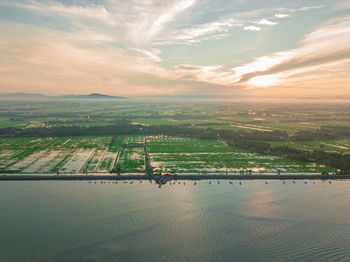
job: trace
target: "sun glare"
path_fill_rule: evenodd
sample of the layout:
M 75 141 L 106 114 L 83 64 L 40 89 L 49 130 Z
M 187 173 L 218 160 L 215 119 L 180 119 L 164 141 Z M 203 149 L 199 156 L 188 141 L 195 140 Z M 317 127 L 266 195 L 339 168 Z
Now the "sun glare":
M 277 75 L 266 75 L 264 76 L 258 76 L 253 78 L 249 80 L 248 84 L 251 85 L 259 87 L 266 87 L 275 85 L 280 82 Z

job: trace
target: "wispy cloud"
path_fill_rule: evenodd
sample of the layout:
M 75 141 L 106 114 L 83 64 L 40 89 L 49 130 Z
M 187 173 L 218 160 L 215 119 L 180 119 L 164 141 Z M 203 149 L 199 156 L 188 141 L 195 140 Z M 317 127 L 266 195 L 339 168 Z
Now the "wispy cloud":
M 288 83 L 287 78 L 306 72 L 310 75 L 319 72 L 319 69 L 323 67 L 329 70 L 341 67 L 345 63 L 350 62 L 350 16 L 334 20 L 324 25 L 306 36 L 300 43 L 300 47 L 282 52 L 278 52 L 268 55 L 256 58 L 252 62 L 226 70 L 223 65 L 205 66 L 180 65 L 174 68 L 178 75 L 190 79 L 223 85 L 242 86 L 248 88 L 252 86 L 272 86 L 277 84 L 281 84 L 281 79 Z
M 273 22 L 269 20 L 265 19 L 261 19 L 260 21 L 256 22 L 256 24 L 261 25 L 266 25 L 273 26 L 278 24 L 277 22 Z
M 291 17 L 293 13 L 294 14 L 300 12 L 305 12 L 307 11 L 320 9 L 325 7 L 325 5 L 317 5 L 313 6 L 305 6 L 298 8 L 276 8 L 275 10 L 283 13 L 278 13 L 273 16 L 276 18 L 281 19 Z
M 161 50 L 152 48 L 153 49 L 146 50 L 148 49 L 131 48 L 129 50 L 135 51 L 143 55 L 147 59 L 158 63 L 162 61 L 161 57 L 160 59 Z
M 261 31 L 261 28 L 256 26 L 250 25 L 252 26 L 245 26 L 244 29 L 246 31 Z
M 5 1 L 0 2 L 0 5 L 10 6 L 40 12 L 48 13 L 52 13 L 63 16 L 75 17 L 93 19 L 99 20 L 106 23 L 114 24 L 114 22 L 111 14 L 106 10 L 105 6 L 100 5 L 84 6 L 77 6 L 73 5 L 67 6 L 59 2 L 53 1 L 48 2 L 30 1 L 19 2 L 17 1 Z
M 140 94 L 148 92 L 150 86 L 157 87 L 157 79 L 166 73 L 164 69 L 158 65 L 160 61 L 160 51 L 156 49 L 143 50 L 139 49 L 124 49 L 110 45 L 105 42 L 86 42 L 85 38 L 70 32 L 58 32 L 54 30 L 29 26 L 24 27 L 11 24 L 7 29 L 0 27 L 1 32 L 6 32 L 7 37 L 0 46 L 0 68 L 15 68 L 17 69 L 0 73 L 1 82 L 0 88 L 5 88 L 9 86 L 20 88 L 25 83 L 26 88 L 36 88 L 45 91 L 49 85 L 52 92 L 71 93 L 73 89 L 79 92 L 90 92 L 102 89 L 106 92 L 117 92 L 124 94 L 137 92 Z M 154 77 L 142 86 L 131 86 L 125 83 L 130 78 L 138 78 L 142 79 L 146 74 Z M 19 73 L 21 77 L 17 78 Z
M 289 51 L 274 53 L 270 55 L 258 58 L 254 61 L 243 66 L 234 68 L 233 70 L 239 78 L 239 83 L 247 82 L 254 78 L 269 75 L 284 73 L 292 74 L 305 69 L 326 64 L 350 59 L 350 17 L 344 17 L 344 18 L 334 20 L 311 33 L 304 38 L 299 48 L 289 50 Z
M 177 16 L 191 7 L 196 3 L 196 0 L 181 0 L 159 1 L 151 1 L 147 0 L 139 1 L 133 0 L 129 3 L 119 0 L 113 1 L 107 0 L 101 5 L 95 5 L 86 3 L 85 5 L 68 5 L 54 0 L 46 2 L 42 1 L 28 0 L 23 2 L 15 1 L 10 1 L 4 0 L 0 5 L 24 9 L 45 14 L 51 13 L 55 15 L 66 17 L 71 20 L 82 19 L 92 19 L 109 25 L 122 26 L 129 41 L 142 44 L 149 42 L 155 38 L 164 28 L 168 24 L 174 20 Z
M 305 6 L 298 8 L 277 8 L 276 10 L 283 12 L 292 13 L 294 13 L 302 11 L 307 11 L 311 10 L 320 9 L 325 7 L 325 5 L 315 5 L 311 6 Z
M 290 17 L 290 14 L 275 14 L 275 17 L 278 18 L 285 18 Z
M 156 44 L 160 44 L 179 43 L 183 42 L 191 44 L 199 42 L 203 40 L 214 39 L 221 38 L 227 36 L 227 32 L 234 27 L 241 27 L 242 23 L 237 20 L 233 19 L 227 19 L 225 20 L 216 21 L 209 23 L 207 23 L 192 27 L 179 30 L 172 31 L 168 34 L 164 36 L 164 40 L 159 40 Z
M 185 11 L 191 7 L 196 3 L 196 0 L 179 0 L 175 1 L 171 1 L 155 3 L 150 1 L 144 1 L 143 3 L 141 12 L 135 15 L 134 20 L 127 22 L 128 26 L 129 34 L 132 41 L 138 43 L 147 43 L 153 39 L 163 30 L 166 25 L 174 20 L 176 16 Z
M 0 18 L 0 32 L 2 36 L 0 46 L 0 88 L 16 87 L 45 89 L 48 85 L 53 91 L 64 93 L 73 90 L 92 90 L 102 88 L 107 92 L 123 95 L 153 93 L 162 94 L 171 93 L 203 90 L 213 92 L 225 90 L 234 87 L 241 90 L 257 86 L 268 87 L 284 86 L 290 83 L 300 83 L 304 80 L 311 85 L 311 76 L 315 74 L 317 79 L 326 74 L 329 79 L 335 79 L 335 75 L 348 79 L 344 75 L 350 71 L 344 64 L 349 65 L 350 54 L 350 17 L 345 17 L 333 20 L 314 30 L 317 23 L 340 15 L 339 8 L 347 8 L 347 1 L 338 0 L 330 6 L 329 1 L 309 1 L 326 4 L 318 5 L 301 6 L 286 0 L 280 1 L 278 6 L 250 0 L 224 1 L 168 0 L 98 0 L 88 1 L 74 0 L 70 1 L 54 0 L 0 0 L 0 14 L 7 14 Z M 288 22 L 295 38 L 288 42 L 284 40 L 289 32 L 281 30 Z M 294 19 L 297 15 L 310 20 L 310 24 L 302 24 L 303 19 Z M 270 30 L 268 34 L 258 32 L 266 30 Z M 305 31 L 312 32 L 303 37 Z M 326 7 L 332 7 L 322 10 L 317 10 Z M 299 42 L 295 39 L 304 38 Z M 314 20 L 312 15 L 318 15 Z

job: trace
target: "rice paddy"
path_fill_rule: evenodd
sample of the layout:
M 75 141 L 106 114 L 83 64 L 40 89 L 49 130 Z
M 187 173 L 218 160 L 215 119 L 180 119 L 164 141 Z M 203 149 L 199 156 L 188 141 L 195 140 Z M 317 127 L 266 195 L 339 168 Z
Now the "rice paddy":
M 246 151 L 241 149 L 230 147 L 223 141 L 207 140 L 202 140 L 189 138 L 185 138 L 161 136 L 147 137 L 147 143 L 150 155 L 152 167 L 156 170 L 165 172 L 182 173 L 235 173 L 240 174 L 245 173 L 276 173 L 280 172 L 295 173 L 306 172 L 310 173 L 314 172 L 331 171 L 331 169 L 314 165 L 307 164 L 279 157 L 263 155 Z
M 70 174 L 75 173 L 98 172 L 100 168 L 104 172 L 109 172 L 111 165 L 116 155 L 114 152 L 108 152 L 108 147 L 113 137 L 64 137 L 62 138 L 2 138 L 0 144 L 0 170 L 4 173 L 8 172 L 13 173 L 43 173 L 47 174 L 51 173 Z
M 224 141 L 216 140 L 203 140 L 186 137 L 161 136 L 139 136 L 74 137 L 26 138 L 1 138 L 0 143 L 0 172 L 5 173 L 16 173 L 29 174 L 34 173 L 67 175 L 72 174 L 101 173 L 109 173 L 112 169 L 117 170 L 119 174 L 128 173 L 145 173 L 146 165 L 146 149 L 149 154 L 149 163 L 154 173 L 160 172 L 188 174 L 201 173 L 199 174 L 214 173 L 247 174 L 252 173 L 276 173 L 280 172 L 293 173 L 308 173 L 333 172 L 330 168 L 294 161 L 280 157 L 263 155 L 228 146 Z

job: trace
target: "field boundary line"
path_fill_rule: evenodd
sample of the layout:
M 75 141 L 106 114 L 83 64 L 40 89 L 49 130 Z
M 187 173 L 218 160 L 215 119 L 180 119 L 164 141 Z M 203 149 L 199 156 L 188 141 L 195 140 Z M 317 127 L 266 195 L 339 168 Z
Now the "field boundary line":
M 76 153 L 77 152 L 82 148 L 73 148 L 71 152 L 70 152 L 68 156 L 66 153 L 66 157 L 63 158 L 62 161 L 61 161 L 52 169 L 56 169 L 58 167 L 57 171 L 60 173 L 64 173 L 62 174 L 68 173 L 66 172 L 61 170 L 61 169 L 64 165 L 66 163 L 71 160 Z
M 56 151 L 60 152 L 50 161 L 53 161 L 60 157 L 60 156 L 64 154 L 64 151 L 58 150 L 57 149 L 52 151 Z M 46 162 L 46 164 L 42 166 L 42 167 L 37 170 L 37 173 L 41 173 L 41 170 L 45 168 L 47 164 Z M 56 167 L 59 163 L 57 165 L 52 168 L 52 169 Z
M 99 171 L 100 166 L 106 155 L 108 151 L 108 147 L 107 149 L 106 147 L 102 157 L 100 159 L 96 166 L 96 171 L 94 172 L 98 173 Z
M 115 169 L 118 163 L 122 147 L 119 147 L 117 154 L 117 155 L 112 166 L 112 169 Z
M 51 151 L 51 149 L 45 149 L 41 151 L 45 151 L 47 153 L 44 153 L 31 163 L 29 165 L 22 169 L 23 174 L 24 173 L 28 173 L 27 172 L 23 172 L 23 171 L 31 166 L 41 159 L 48 155 Z M 36 172 L 37 172 L 42 168 L 40 168 L 35 171 Z
M 41 153 L 41 155 L 39 155 L 39 157 L 34 160 L 27 165 L 20 169 L 21 174 L 23 171 L 24 170 L 33 164 L 37 161 L 42 158 L 47 154 L 44 153 L 48 151 L 46 150 L 45 150 L 38 151 Z M 18 161 L 17 160 L 15 164 L 21 162 L 19 161 L 23 161 L 27 158 L 31 156 L 31 155 L 36 153 L 37 152 L 33 152 L 33 153 L 24 158 L 24 159 Z
M 97 151 L 96 147 L 90 154 L 87 159 L 86 159 L 84 163 L 78 171 L 77 173 L 85 173 L 82 171 L 86 168 L 87 170 L 90 161 L 94 156 L 97 152 Z

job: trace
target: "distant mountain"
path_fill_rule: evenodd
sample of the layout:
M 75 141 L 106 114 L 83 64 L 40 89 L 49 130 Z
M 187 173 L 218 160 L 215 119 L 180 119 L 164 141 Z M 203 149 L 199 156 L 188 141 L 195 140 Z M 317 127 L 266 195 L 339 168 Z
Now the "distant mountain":
M 56 98 L 63 99 L 129 99 L 125 97 L 115 96 L 111 96 L 97 93 L 93 93 L 88 95 L 73 95 L 53 96 L 48 96 L 38 93 L 8 93 L 6 94 L 0 94 L 0 98 L 7 99 L 52 99 Z
M 96 93 L 91 93 L 93 94 L 85 95 L 69 95 L 59 96 L 59 98 L 72 99 L 127 99 L 129 98 L 118 96 L 113 96 L 107 95 Z

